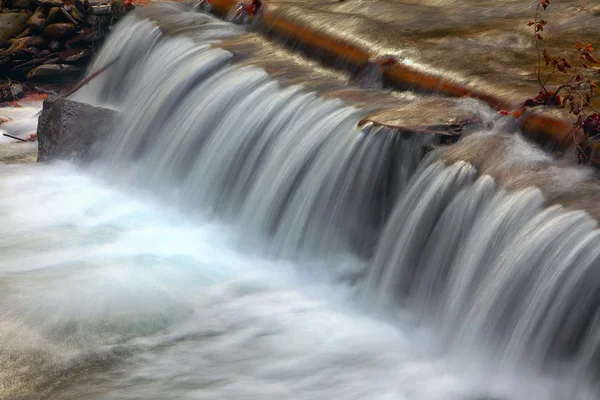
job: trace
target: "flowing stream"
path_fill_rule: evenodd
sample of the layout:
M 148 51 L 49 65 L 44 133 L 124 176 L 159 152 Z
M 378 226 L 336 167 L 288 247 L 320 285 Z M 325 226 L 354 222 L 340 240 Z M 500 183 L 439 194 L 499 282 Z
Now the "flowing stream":
M 115 65 L 73 97 L 118 110 L 113 133 L 94 148 L 98 161 L 83 167 L 60 161 L 49 165 L 0 166 L 0 399 L 259 399 L 558 400 L 598 399 L 596 383 L 600 342 L 599 286 L 600 240 L 592 210 L 563 200 L 575 184 L 593 188 L 594 177 L 580 169 L 562 167 L 492 117 L 490 129 L 473 134 L 448 150 L 435 151 L 420 162 L 420 147 L 435 140 L 427 135 L 405 138 L 371 127 L 357 128 L 364 112 L 337 99 L 321 97 L 300 86 L 283 86 L 258 67 L 234 62 L 232 53 L 215 46 L 217 40 L 238 35 L 240 29 L 175 5 L 156 5 L 153 16 L 130 15 L 120 24 L 98 57 L 92 70 L 119 56 Z M 181 21 L 193 22 L 194 29 L 181 35 Z M 551 175 L 572 178 L 562 184 Z

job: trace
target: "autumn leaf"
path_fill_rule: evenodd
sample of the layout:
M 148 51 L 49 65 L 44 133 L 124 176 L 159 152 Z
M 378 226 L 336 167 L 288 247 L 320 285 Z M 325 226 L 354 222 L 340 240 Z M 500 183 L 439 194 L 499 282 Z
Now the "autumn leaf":
M 549 5 L 550 4 L 550 0 L 541 0 L 541 1 L 540 5 L 541 4 L 544 10 L 546 10 L 546 9 Z
M 527 25 L 530 26 L 534 25 L 535 23 L 536 22 L 529 20 Z
M 547 66 L 552 62 L 552 57 L 548 54 L 546 49 L 545 48 L 542 52 L 543 57 L 546 63 L 546 67 Z
M 588 52 L 590 52 L 594 50 L 594 49 L 591 44 L 587 44 L 585 50 Z
M 585 52 L 584 54 L 583 52 L 582 58 L 588 61 L 588 62 L 595 63 L 600 63 L 594 56 L 587 52 Z

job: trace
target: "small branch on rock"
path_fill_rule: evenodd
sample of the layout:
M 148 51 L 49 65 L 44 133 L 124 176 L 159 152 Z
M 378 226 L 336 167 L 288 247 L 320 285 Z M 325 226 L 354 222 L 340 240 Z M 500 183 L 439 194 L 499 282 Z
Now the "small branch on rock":
M 27 142 L 27 140 L 21 138 L 5 133 L 3 133 L 3 136 L 9 137 L 9 138 L 17 140 L 23 142 Z
M 117 62 L 118 58 L 117 56 L 116 58 L 111 61 L 84 79 L 78 84 L 63 96 L 64 98 L 68 97 L 78 90 L 82 87 L 86 85 L 93 79 L 109 68 L 111 66 Z

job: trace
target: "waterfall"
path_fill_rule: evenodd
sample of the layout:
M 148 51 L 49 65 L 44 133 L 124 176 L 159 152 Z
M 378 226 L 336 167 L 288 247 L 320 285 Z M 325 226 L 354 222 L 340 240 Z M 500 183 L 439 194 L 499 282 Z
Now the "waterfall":
M 104 146 L 102 158 L 116 171 L 135 170 L 129 178 L 150 188 L 177 186 L 176 196 L 166 199 L 190 210 L 203 210 L 225 219 L 237 221 L 249 231 L 248 237 L 258 234 L 272 238 L 272 253 L 287 257 L 300 252 L 314 255 L 350 251 L 367 256 L 371 254 L 379 234 L 398 195 L 418 165 L 421 145 L 434 141 L 432 135 L 417 135 L 406 140 L 374 126 L 358 128 L 357 124 L 365 116 L 363 112 L 336 99 L 325 99 L 298 86 L 283 87 L 259 67 L 232 64 L 232 53 L 211 46 L 210 40 L 192 40 L 186 36 L 165 34 L 153 21 L 132 15 L 113 35 L 92 67 L 92 71 L 113 59 L 119 60 L 94 85 L 76 94 L 74 98 L 122 110 L 114 136 Z M 216 24 L 212 18 L 197 13 L 208 31 Z
M 298 86 L 282 86 L 259 67 L 235 64 L 232 53 L 214 46 L 214 40 L 240 33 L 203 14 L 197 14 L 201 33 L 193 35 L 173 34 L 173 13 L 182 13 L 178 6 L 163 6 L 165 11 L 130 16 L 127 24 L 121 24 L 91 69 L 117 58 L 117 65 L 78 97 L 122 110 L 113 135 L 105 144 L 100 158 L 109 164 L 113 175 L 122 174 L 182 209 L 207 213 L 242 226 L 244 244 L 250 248 L 267 236 L 271 255 L 290 259 L 302 254 L 319 257 L 350 252 L 366 258 L 368 271 L 364 284 L 364 303 L 368 310 L 392 314 L 400 307 L 417 310 L 423 321 L 439 325 L 451 348 L 463 348 L 474 341 L 506 361 L 529 362 L 537 368 L 555 359 L 573 359 L 581 370 L 591 370 L 599 341 L 595 276 L 600 253 L 595 221 L 584 212 L 550 204 L 543 191 L 533 185 L 519 189 L 504 189 L 481 163 L 501 153 L 504 160 L 494 167 L 497 175 L 533 165 L 547 166 L 549 157 L 525 144 L 510 148 L 493 132 L 472 134 L 446 155 L 438 151 L 419 164 L 420 147 L 434 139 L 426 135 L 404 139 L 384 128 L 357 128 L 364 112 L 335 99 L 323 98 Z
M 12 288 L 0 297 L 0 367 L 14 383 L 5 393 L 46 390 L 59 398 L 77 398 L 82 393 L 133 399 L 131 388 L 144 387 L 147 397 L 260 398 L 356 398 L 561 400 L 598 398 L 593 382 L 600 359 L 600 238 L 593 210 L 571 194 L 580 185 L 596 194 L 592 177 L 578 169 L 558 165 L 552 157 L 532 147 L 499 121 L 445 149 L 437 149 L 421 159 L 422 145 L 436 142 L 432 134 L 403 137 L 390 129 L 358 125 L 366 112 L 342 101 L 274 80 L 264 69 L 219 47 L 219 40 L 238 35 L 244 30 L 176 4 L 159 4 L 129 15 L 118 25 L 91 67 L 90 73 L 114 61 L 111 67 L 72 97 L 119 111 L 111 135 L 98 142 L 86 179 L 69 166 L 57 165 L 42 174 L 26 169 L 24 178 L 0 179 L 0 187 L 17 194 L 0 198 L 0 214 L 22 200 L 18 193 L 32 192 L 45 213 L 39 217 L 20 211 L 10 215 L 10 227 L 0 229 L 26 242 L 22 249 L 0 241 L 8 260 L 0 260 L 0 284 Z M 339 298 L 301 280 L 289 268 L 345 269 L 350 258 L 352 287 L 332 279 L 353 309 L 338 311 Z M 66 385 L 70 375 L 86 377 L 97 389 Z M 152 192 L 152 205 L 114 193 L 129 190 L 132 197 Z M 315 301 L 297 286 L 319 295 Z M 44 269 L 60 270 L 59 278 Z

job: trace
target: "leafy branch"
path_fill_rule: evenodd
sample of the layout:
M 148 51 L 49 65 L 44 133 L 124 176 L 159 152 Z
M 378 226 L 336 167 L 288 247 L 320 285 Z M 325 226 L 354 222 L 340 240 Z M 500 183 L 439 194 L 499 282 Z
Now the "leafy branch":
M 541 44 L 544 40 L 542 33 L 548 22 L 540 17 L 550 4 L 550 0 L 538 0 L 534 20 L 527 23 L 533 30 L 533 42 L 536 48 L 538 61 L 536 69 L 536 77 L 540 87 L 538 95 L 534 98 L 526 100 L 524 107 L 546 106 L 551 107 L 569 108 L 568 112 L 575 117 L 572 134 L 576 149 L 577 156 L 580 163 L 588 164 L 590 145 L 600 140 L 600 112 L 592 105 L 592 101 L 597 94 L 597 85 L 594 81 L 600 77 L 600 69 L 594 68 L 589 64 L 600 64 L 600 61 L 593 56 L 593 45 L 576 43 L 575 48 L 581 64 L 574 67 L 565 55 L 553 57 L 546 48 L 542 48 Z M 553 91 L 549 90 L 549 82 L 557 75 L 564 75 L 566 80 Z

